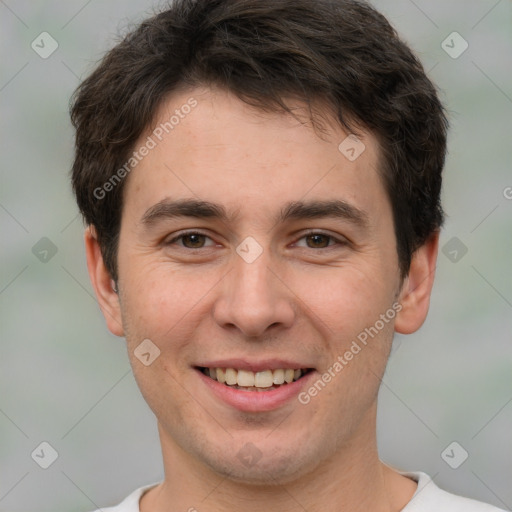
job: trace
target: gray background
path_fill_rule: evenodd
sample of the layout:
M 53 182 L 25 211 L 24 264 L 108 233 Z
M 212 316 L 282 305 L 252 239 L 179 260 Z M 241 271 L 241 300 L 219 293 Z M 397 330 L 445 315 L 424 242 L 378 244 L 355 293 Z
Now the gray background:
M 138 486 L 162 479 L 162 466 L 155 420 L 133 381 L 123 340 L 108 334 L 86 274 L 82 237 L 83 228 L 69 186 L 68 172 L 72 158 L 73 135 L 67 113 L 69 97 L 79 81 L 115 40 L 117 34 L 152 11 L 152 3 L 140 0 L 4 1 L 0 1 L 0 45 L 1 165 L 0 220 L 2 243 L 0 273 L 1 333 L 0 362 L 0 511 L 85 511 L 117 502 Z M 403 470 L 426 470 L 441 487 L 509 509 L 512 505 L 512 270 L 512 198 L 511 146 L 512 120 L 512 8 L 510 0 L 446 1 L 379 0 L 375 2 L 419 55 L 447 105 L 451 121 L 450 152 L 445 173 L 444 202 L 448 217 L 444 231 L 430 316 L 421 331 L 409 337 L 398 336 L 382 388 L 378 432 L 382 459 Z M 58 459 L 47 469 L 42 469 L 30 455 L 45 440 L 58 452 Z M 455 30 L 470 44 L 459 58 L 450 57 L 440 44 Z M 44 60 L 30 45 L 45 30 L 58 42 L 58 49 Z M 457 469 L 452 469 L 440 455 L 453 440 L 460 444 L 450 453 L 450 463 L 459 461 L 465 449 L 470 457 Z M 456 40 L 447 39 L 454 52 L 462 47 Z M 53 257 L 49 243 L 47 237 L 58 251 Z

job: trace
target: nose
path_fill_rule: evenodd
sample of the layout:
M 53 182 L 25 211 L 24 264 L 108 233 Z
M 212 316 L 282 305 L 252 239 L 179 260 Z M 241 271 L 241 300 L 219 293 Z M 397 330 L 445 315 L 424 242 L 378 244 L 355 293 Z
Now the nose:
M 277 271 L 272 269 L 268 250 L 262 253 L 256 260 L 249 263 L 242 258 L 235 254 L 232 269 L 222 281 L 220 293 L 215 303 L 213 315 L 217 324 L 224 328 L 237 329 L 246 337 L 251 338 L 260 337 L 280 328 L 289 328 L 293 323 L 296 315 L 293 305 L 293 295 L 289 288 L 284 284 Z

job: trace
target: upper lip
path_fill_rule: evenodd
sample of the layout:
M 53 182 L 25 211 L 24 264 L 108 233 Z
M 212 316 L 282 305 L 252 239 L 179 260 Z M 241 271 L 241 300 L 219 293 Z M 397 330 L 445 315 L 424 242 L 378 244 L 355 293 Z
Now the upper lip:
M 250 360 L 242 358 L 228 358 L 230 359 L 214 360 L 209 360 L 201 362 L 195 365 L 196 367 L 215 368 L 230 368 L 255 372 L 267 370 L 286 369 L 309 369 L 313 367 L 311 365 L 302 363 L 297 361 L 293 361 L 284 359 L 280 359 Z

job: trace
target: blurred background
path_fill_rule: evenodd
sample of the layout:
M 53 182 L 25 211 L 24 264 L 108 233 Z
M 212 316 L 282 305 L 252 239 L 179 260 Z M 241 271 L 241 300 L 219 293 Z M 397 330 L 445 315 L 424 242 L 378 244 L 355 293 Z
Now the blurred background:
M 0 100 L 1 152 L 0 221 L 1 236 L 0 295 L 0 511 L 82 512 L 117 503 L 138 486 L 161 480 L 163 471 L 155 419 L 143 400 L 132 376 L 124 342 L 108 333 L 87 276 L 82 238 L 83 226 L 70 190 L 68 171 L 72 162 L 73 134 L 68 115 L 69 95 L 122 32 L 148 15 L 159 4 L 141 0 L 53 0 L 0 0 Z M 447 105 L 451 127 L 443 196 L 447 214 L 429 318 L 418 334 L 397 337 L 381 391 L 378 430 L 381 458 L 399 470 L 424 470 L 443 488 L 511 510 L 512 499 L 512 139 L 512 3 L 508 0 L 441 1 L 379 0 L 374 2 L 416 51 Z

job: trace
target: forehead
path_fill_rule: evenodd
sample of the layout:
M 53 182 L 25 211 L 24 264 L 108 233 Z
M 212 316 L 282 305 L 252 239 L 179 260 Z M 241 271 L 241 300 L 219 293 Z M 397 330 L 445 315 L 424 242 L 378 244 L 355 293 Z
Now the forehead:
M 227 91 L 203 88 L 175 92 L 159 108 L 153 124 L 135 145 L 135 152 L 145 146 L 149 148 L 131 172 L 126 183 L 125 202 L 140 212 L 167 197 L 190 197 L 222 204 L 239 219 L 245 212 L 274 218 L 283 204 L 305 199 L 316 200 L 342 199 L 363 210 L 368 208 L 381 215 L 386 207 L 387 200 L 378 170 L 379 150 L 376 138 L 370 133 L 364 132 L 356 139 L 327 114 L 322 118 L 323 133 L 314 130 L 304 105 L 297 104 L 294 109 L 298 119 L 281 112 L 264 112 L 248 105 Z

